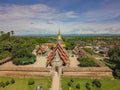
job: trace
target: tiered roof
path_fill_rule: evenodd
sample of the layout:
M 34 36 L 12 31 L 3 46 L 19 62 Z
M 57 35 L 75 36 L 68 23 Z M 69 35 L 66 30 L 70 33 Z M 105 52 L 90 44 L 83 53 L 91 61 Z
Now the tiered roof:
M 85 56 L 86 55 L 85 51 L 80 48 L 81 47 L 76 46 L 73 50 L 73 53 L 80 56 L 81 58 L 81 56 Z
M 34 50 L 36 50 L 36 53 L 40 54 L 41 53 L 42 54 L 46 52 L 47 52 L 48 48 L 48 46 L 42 45 L 41 46 L 37 45 L 36 45 Z
M 73 52 L 77 55 L 79 51 L 79 48 L 76 46 L 73 50 Z
M 62 47 L 60 43 L 58 42 L 56 46 L 52 51 L 47 58 L 48 58 L 47 63 L 47 65 L 51 63 L 51 61 L 55 58 L 56 54 L 57 51 L 58 53 L 60 57 L 60 58 L 63 62 L 64 63 L 66 64 L 69 63 L 69 56 L 66 50 Z

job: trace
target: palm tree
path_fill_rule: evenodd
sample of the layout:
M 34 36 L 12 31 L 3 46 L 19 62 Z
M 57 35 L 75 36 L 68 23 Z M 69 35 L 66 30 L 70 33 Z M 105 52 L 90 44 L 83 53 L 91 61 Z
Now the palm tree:
M 1 35 L 5 32 L 4 31 L 0 31 Z
M 13 37 L 14 34 L 14 31 L 12 29 L 11 33 Z

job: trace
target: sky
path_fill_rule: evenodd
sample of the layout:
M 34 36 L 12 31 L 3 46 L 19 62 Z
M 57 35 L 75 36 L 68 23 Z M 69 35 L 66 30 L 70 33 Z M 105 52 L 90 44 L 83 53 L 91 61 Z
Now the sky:
M 16 36 L 17 35 L 22 35 L 41 34 L 57 34 L 59 29 L 59 24 L 60 26 L 61 35 L 62 34 L 120 34 L 120 0 L 0 0 L 0 31 L 8 32 L 9 31 L 14 30 Z

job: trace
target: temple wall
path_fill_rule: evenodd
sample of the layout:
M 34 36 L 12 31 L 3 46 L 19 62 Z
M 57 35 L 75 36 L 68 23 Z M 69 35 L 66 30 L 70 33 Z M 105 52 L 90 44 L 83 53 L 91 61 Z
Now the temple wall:
M 45 68 L 29 67 L 25 67 L 27 68 L 21 67 L 8 67 L 10 68 L 4 67 L 0 67 L 0 76 L 5 77 L 15 77 L 22 78 L 37 77 L 35 78 L 40 77 L 50 77 L 52 76 L 52 72 L 51 68 Z M 62 69 L 62 76 L 69 77 L 96 77 L 94 78 L 101 77 L 109 77 L 113 78 L 112 74 L 112 70 L 110 68 L 106 67 L 66 67 Z
M 6 68 L 8 67 L 3 68 L 5 67 L 1 67 L 0 70 L 0 76 L 7 77 L 16 77 L 23 78 L 36 77 L 50 77 L 51 75 L 51 69 L 49 68 L 37 68 L 29 67 L 25 68 L 21 67 L 13 68 L 15 67 Z
M 72 67 L 74 68 L 63 68 L 63 76 L 68 77 L 96 77 L 94 78 L 101 77 L 109 77 L 113 78 L 112 74 L 112 70 L 107 67 L 82 67 L 76 68 Z

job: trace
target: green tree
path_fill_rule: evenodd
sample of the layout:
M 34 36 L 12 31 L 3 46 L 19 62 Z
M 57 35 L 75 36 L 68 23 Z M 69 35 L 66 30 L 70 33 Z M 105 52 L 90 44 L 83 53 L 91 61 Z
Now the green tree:
M 114 47 L 110 49 L 108 55 L 110 57 L 110 61 L 114 63 L 115 65 L 116 63 L 116 67 L 114 68 L 119 68 L 120 70 L 120 47 Z
M 120 47 L 114 47 L 110 49 L 108 55 L 110 57 L 110 61 L 115 64 L 115 67 L 111 68 L 113 69 L 113 74 L 115 77 L 120 79 Z
M 13 37 L 14 34 L 14 31 L 12 29 L 11 33 Z
M 87 82 L 85 86 L 87 90 L 91 90 L 90 86 L 91 85 Z
M 3 35 L 4 31 L 0 31 L 0 34 Z

